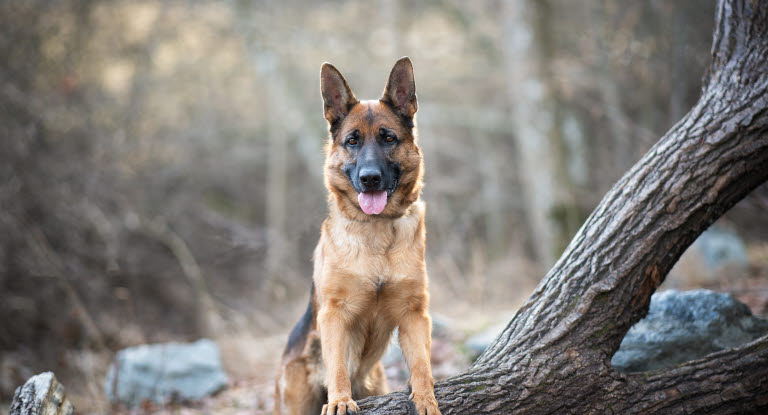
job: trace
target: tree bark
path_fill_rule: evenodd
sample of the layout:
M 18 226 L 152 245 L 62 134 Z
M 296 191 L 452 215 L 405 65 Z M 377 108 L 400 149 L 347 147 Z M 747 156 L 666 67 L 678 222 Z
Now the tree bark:
M 699 102 L 609 191 L 556 263 L 493 345 L 464 374 L 436 383 L 435 390 L 442 414 L 475 413 L 493 414 L 556 413 L 768 413 L 768 335 L 733 350 L 722 351 L 674 368 L 644 373 L 623 373 L 613 370 L 609 361 L 629 328 L 647 313 L 651 296 L 679 257 L 703 230 L 758 185 L 768 180 L 768 3 L 749 0 L 719 0 L 712 49 L 713 61 L 707 73 Z M 358 402 L 363 414 L 402 414 L 411 412 L 407 394 L 399 392 Z

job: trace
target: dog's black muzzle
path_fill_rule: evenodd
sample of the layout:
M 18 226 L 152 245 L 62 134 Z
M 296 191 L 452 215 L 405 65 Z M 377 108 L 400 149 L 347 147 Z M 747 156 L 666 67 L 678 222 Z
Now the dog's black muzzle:
M 378 191 L 387 190 L 388 196 L 393 193 L 398 184 L 401 173 L 401 169 L 398 163 L 388 161 L 381 147 L 375 143 L 370 143 L 363 146 L 358 153 L 356 162 L 345 165 L 344 170 L 349 179 L 358 193 L 373 191 Z

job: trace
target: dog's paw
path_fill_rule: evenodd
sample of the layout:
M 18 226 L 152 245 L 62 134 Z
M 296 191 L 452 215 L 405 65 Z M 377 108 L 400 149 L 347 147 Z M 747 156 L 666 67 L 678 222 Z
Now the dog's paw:
M 417 395 L 412 393 L 409 398 L 413 403 L 415 408 L 416 414 L 421 415 L 441 415 L 437 402 L 433 394 Z
M 322 409 L 321 415 L 356 415 L 359 410 L 358 406 L 352 399 L 348 398 L 341 398 L 324 405 Z

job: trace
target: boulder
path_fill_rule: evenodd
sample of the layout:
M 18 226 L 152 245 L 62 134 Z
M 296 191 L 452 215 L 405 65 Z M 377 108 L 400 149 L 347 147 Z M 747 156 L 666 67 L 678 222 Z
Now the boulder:
M 464 343 L 468 356 L 472 361 L 478 358 L 503 331 L 509 323 L 508 321 L 495 324 L 469 337 Z
M 212 340 L 202 339 L 193 343 L 170 343 L 139 346 L 120 350 L 108 371 L 105 383 L 106 395 L 111 402 L 118 402 L 130 407 L 135 407 L 147 400 L 161 405 L 171 402 L 200 400 L 224 388 L 229 381 L 222 368 L 218 346 Z
M 707 267 L 712 270 L 717 270 L 727 266 L 747 267 L 748 263 L 748 259 L 745 244 L 739 235 L 733 232 L 723 228 L 714 226 L 702 233 L 692 245 L 702 256 Z
M 738 234 L 724 227 L 714 225 L 699 236 L 696 240 L 685 252 L 669 273 L 669 277 L 665 281 L 666 287 L 677 288 L 692 284 L 704 284 L 711 283 L 721 280 L 725 276 L 732 278 L 737 278 L 741 276 L 748 270 L 749 262 L 745 243 Z
M 72 415 L 74 411 L 72 404 L 67 399 L 64 388 L 57 380 L 52 372 L 45 372 L 29 378 L 24 385 L 17 388 L 10 408 L 9 415 Z
M 768 321 L 752 314 L 748 307 L 728 294 L 718 293 L 708 290 L 701 289 L 682 292 L 675 290 L 670 290 L 654 294 L 651 299 L 649 311 L 645 318 L 637 323 L 629 330 L 611 361 L 614 368 L 627 372 L 639 372 L 671 367 L 684 362 L 697 359 L 714 352 L 739 346 L 768 333 Z

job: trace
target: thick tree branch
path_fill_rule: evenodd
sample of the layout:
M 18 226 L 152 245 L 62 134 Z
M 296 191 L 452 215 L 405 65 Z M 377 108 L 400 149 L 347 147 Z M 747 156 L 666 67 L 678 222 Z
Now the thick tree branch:
M 552 372 L 542 358 L 533 366 L 533 370 L 509 372 L 501 368 L 470 372 L 439 383 L 437 395 L 442 413 L 481 413 L 488 414 L 531 413 L 535 414 L 558 413 L 611 413 L 622 414 L 645 413 L 700 413 L 735 414 L 764 413 L 768 403 L 768 335 L 741 347 L 712 354 L 704 359 L 688 362 L 675 368 L 639 374 L 626 374 L 612 370 L 609 364 L 583 365 L 591 359 L 572 351 L 556 363 L 562 370 Z M 389 395 L 366 399 L 359 404 L 364 414 L 410 414 L 408 395 L 402 392 L 396 392 Z M 554 384 L 558 385 L 558 394 L 550 393 Z
M 669 370 L 645 374 L 626 375 L 611 369 L 610 360 L 629 328 L 647 313 L 650 298 L 675 262 L 704 229 L 761 183 L 768 181 L 768 3 L 748 0 L 720 0 L 712 49 L 713 58 L 699 102 L 611 189 L 580 230 L 562 256 L 500 336 L 466 373 L 436 384 L 436 395 L 443 413 L 557 413 L 614 412 L 619 413 L 695 411 L 699 412 L 741 413 L 768 409 L 768 338 Z M 407 413 L 409 406 L 406 394 L 396 393 L 359 402 L 361 409 L 370 414 Z
M 615 351 L 627 330 L 647 312 L 650 296 L 679 257 L 698 235 L 723 213 L 768 178 L 768 73 L 766 69 L 768 41 L 763 31 L 753 42 L 762 44 L 743 48 L 749 54 L 739 56 L 716 72 L 706 87 L 698 104 L 675 126 L 614 186 L 586 222 L 561 258 L 520 311 L 500 341 L 478 360 L 477 365 L 496 361 L 495 357 L 521 347 L 549 347 L 566 333 L 580 336 L 579 340 L 569 338 L 569 344 L 579 341 L 588 347 L 597 342 L 609 356 Z M 733 82 L 744 67 L 749 67 L 750 82 Z M 554 313 L 546 306 L 552 304 L 567 305 L 569 313 Z M 546 335 L 529 327 L 548 327 Z
M 690 362 L 671 369 L 626 376 L 624 407 L 617 406 L 613 409 L 630 412 L 645 411 L 652 413 L 666 412 L 679 413 L 732 413 L 737 414 L 756 413 L 768 406 L 768 396 L 765 392 L 768 387 L 768 379 L 765 375 L 768 370 L 768 335 L 739 348 L 711 354 L 706 358 Z

